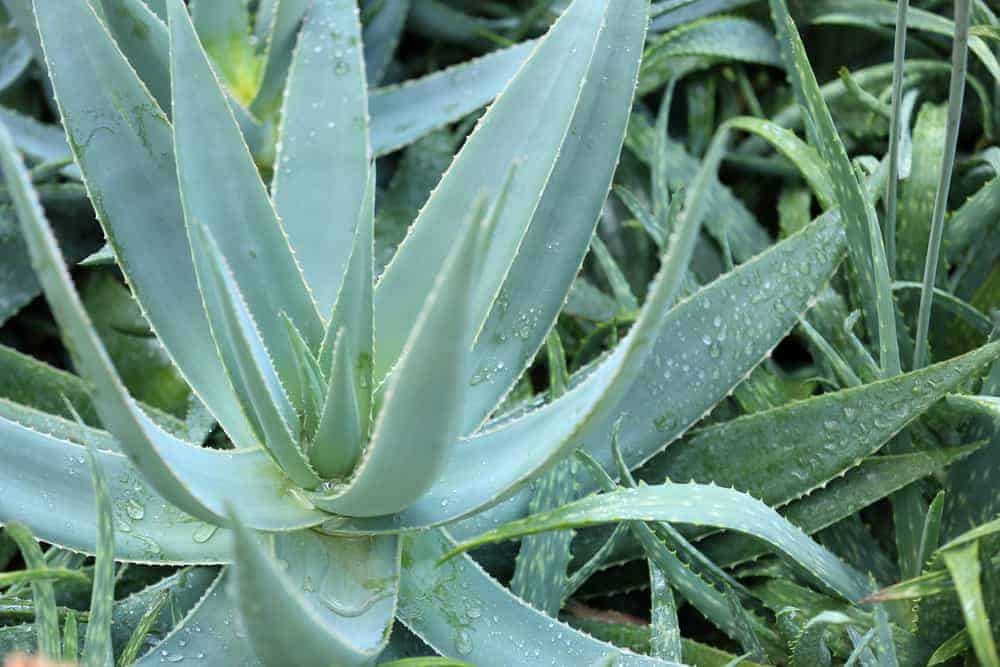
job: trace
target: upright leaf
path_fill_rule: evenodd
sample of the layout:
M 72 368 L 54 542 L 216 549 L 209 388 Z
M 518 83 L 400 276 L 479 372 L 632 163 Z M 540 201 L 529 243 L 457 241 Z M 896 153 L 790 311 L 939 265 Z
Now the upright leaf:
M 290 67 L 284 100 L 272 193 L 276 209 L 321 314 L 326 317 L 332 309 L 351 255 L 355 227 L 361 218 L 371 156 L 365 69 L 357 4 L 338 0 L 314 0 L 304 22 Z
M 239 447 L 255 441 L 232 393 L 213 347 L 204 344 L 211 336 L 196 283 L 177 184 L 171 129 L 160 109 L 86 3 L 57 0 L 36 0 L 36 11 L 48 68 L 69 142 L 102 225 L 133 291 L 153 329 L 195 392 L 201 396 Z M 155 243 L 157 253 L 148 252 Z

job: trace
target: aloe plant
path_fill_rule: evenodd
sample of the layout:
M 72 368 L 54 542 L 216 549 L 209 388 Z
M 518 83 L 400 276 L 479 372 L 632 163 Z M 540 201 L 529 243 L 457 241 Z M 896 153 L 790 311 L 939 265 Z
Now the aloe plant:
M 964 81 L 979 93 L 986 136 L 995 113 L 976 76 L 1000 74 L 994 52 L 967 21 L 990 21 L 990 10 L 961 3 L 954 23 L 922 8 L 870 0 L 770 1 L 771 27 L 750 2 L 585 0 L 518 7 L 434 0 L 388 3 L 345 0 L 5 0 L 26 53 L 33 53 L 61 131 L 0 108 L 0 159 L 5 191 L 35 274 L 4 318 L 42 287 L 75 374 L 0 346 L 1 558 L 20 547 L 26 567 L 0 574 L 0 646 L 88 664 L 497 664 L 922 664 L 966 654 L 995 663 L 996 522 L 959 534 L 1000 507 L 970 466 L 996 467 L 997 362 L 989 221 L 996 210 L 996 156 L 980 153 L 993 177 L 969 176 L 970 196 L 945 225 Z M 849 72 L 820 87 L 796 25 L 897 23 L 895 63 Z M 83 264 L 117 268 L 129 290 L 77 289 L 68 269 L 84 255 L 66 242 L 55 197 L 92 206 L 108 245 Z M 943 113 L 924 103 L 910 131 L 918 88 L 949 70 L 943 63 L 904 60 L 905 30 L 955 37 L 945 159 Z M 783 176 L 777 242 L 718 176 L 722 163 Z M 403 31 L 478 55 L 474 60 L 401 84 L 397 47 Z M 589 609 L 591 596 L 650 588 L 648 623 Z M 812 375 L 790 373 L 771 354 L 788 337 L 805 347 Z M 713 105 L 718 85 L 739 93 L 751 115 Z M 889 131 L 886 160 L 858 153 L 867 136 Z M 753 68 L 789 83 L 774 100 L 747 73 Z M 857 516 L 879 502 L 892 508 L 876 534 Z M 691 615 L 706 620 L 719 650 L 690 638 Z M 682 142 L 670 119 L 683 94 L 687 134 Z M 912 258 L 927 246 L 925 279 L 914 283 Z M 486 112 L 452 133 L 445 127 L 493 100 Z M 937 186 L 933 215 L 917 191 L 924 181 Z M 655 115 L 641 97 L 663 89 Z M 518 557 L 493 542 L 521 539 Z M 157 351 L 153 361 L 128 356 L 139 348 Z M 378 160 L 407 145 L 402 160 Z

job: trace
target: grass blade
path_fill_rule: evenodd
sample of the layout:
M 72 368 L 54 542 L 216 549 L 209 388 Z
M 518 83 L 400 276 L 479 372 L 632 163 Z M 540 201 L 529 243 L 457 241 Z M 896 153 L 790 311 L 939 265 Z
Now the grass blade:
M 952 71 L 949 94 L 948 115 L 946 130 L 945 149 L 935 201 L 924 271 L 923 287 L 917 321 L 913 368 L 925 366 L 929 358 L 928 337 L 930 319 L 944 224 L 944 219 L 950 187 L 962 110 L 967 67 L 970 0 L 955 0 L 955 31 L 952 52 Z
M 95 444 L 91 444 L 88 449 L 88 458 L 96 502 L 97 530 L 97 546 L 93 577 L 94 581 L 91 596 L 84 649 L 81 661 L 82 667 L 112 667 L 114 663 L 111 634 L 115 582 L 114 569 L 115 547 L 111 500 L 106 485 L 103 471 L 98 461 Z

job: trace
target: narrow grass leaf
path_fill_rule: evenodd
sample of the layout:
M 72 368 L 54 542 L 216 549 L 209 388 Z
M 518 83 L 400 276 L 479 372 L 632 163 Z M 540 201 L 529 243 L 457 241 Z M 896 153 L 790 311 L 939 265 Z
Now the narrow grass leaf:
M 35 608 L 35 628 L 38 644 L 37 649 L 41 655 L 56 659 L 60 656 L 60 635 L 54 588 L 50 580 L 38 579 L 31 582 L 32 597 Z M 26 566 L 31 569 L 42 570 L 48 567 L 40 547 L 31 533 L 24 525 L 8 520 L 5 524 L 5 534 L 16 542 Z
M 90 444 L 88 448 L 88 459 L 96 503 L 97 529 L 97 547 L 93 575 L 93 580 L 85 642 L 81 663 L 82 667 L 112 667 L 114 660 L 111 636 L 115 582 L 115 540 L 111 500 L 105 481 L 104 474 L 97 457 L 95 444 Z

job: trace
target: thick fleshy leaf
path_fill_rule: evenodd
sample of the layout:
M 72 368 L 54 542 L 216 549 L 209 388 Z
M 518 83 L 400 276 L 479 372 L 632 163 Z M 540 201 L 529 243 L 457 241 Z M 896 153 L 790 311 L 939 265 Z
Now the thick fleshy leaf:
M 300 418 L 281 383 L 268 350 L 261 339 L 260 330 L 241 294 L 228 264 L 222 256 L 214 237 L 208 229 L 193 219 L 189 224 L 192 253 L 214 339 L 233 387 L 265 448 L 291 480 L 305 488 L 314 488 L 321 480 L 308 462 L 299 442 Z M 309 388 L 295 383 L 300 394 Z M 291 340 L 286 330 L 286 340 Z
M 216 568 L 197 568 L 194 573 L 200 581 L 208 580 L 202 587 L 203 594 L 178 609 L 180 620 L 168 610 L 168 619 L 173 621 L 160 633 L 164 638 L 136 661 L 136 667 L 161 667 L 165 663 L 205 660 L 206 656 L 224 654 L 228 663 L 245 667 L 262 667 L 247 634 L 241 628 L 241 624 L 233 593 L 233 569 L 228 567 L 219 572 Z
M 218 524 L 224 522 L 224 506 L 231 498 L 257 504 L 263 498 L 244 494 L 249 480 L 239 476 L 221 486 L 210 477 L 225 475 L 223 459 L 234 456 L 227 452 L 194 447 L 160 429 L 136 404 L 124 388 L 79 299 L 22 163 L 14 151 L 9 135 L 0 127 L 0 162 L 8 188 L 12 194 L 32 260 L 51 307 L 80 373 L 89 384 L 96 411 L 152 487 L 180 509 L 203 520 Z M 275 467 L 261 466 L 252 452 L 246 460 L 259 469 L 252 482 L 270 490 L 271 501 L 257 507 L 271 518 L 263 520 L 265 524 L 282 515 L 278 525 L 286 524 L 289 510 L 302 516 L 304 508 L 282 490 L 281 475 Z M 286 498 L 273 505 L 276 496 Z
M 0 511 L 0 523 L 20 519 L 44 541 L 88 554 L 96 551 L 96 518 L 93 510 L 95 499 L 87 469 L 85 447 L 21 425 L 5 415 L 0 421 L 0 453 L 8 464 L 0 478 L 4 501 Z M 203 522 L 177 509 L 152 487 L 123 454 L 102 450 L 110 436 L 102 431 L 81 431 L 82 436 L 97 441 L 99 462 L 106 474 L 113 506 L 116 531 L 116 558 L 122 561 L 176 563 L 217 563 L 229 561 L 229 532 Z M 242 451 L 208 451 L 185 445 L 178 451 L 187 457 L 170 460 L 173 466 L 184 471 L 184 481 L 193 488 L 209 489 L 222 510 L 225 500 L 232 499 L 255 524 L 274 529 L 293 529 L 317 524 L 327 516 L 309 509 L 288 493 L 288 483 L 261 449 Z M 38 486 L 47 487 L 43 502 L 39 502 Z M 170 517 L 170 521 L 158 521 L 155 517 Z
M 368 178 L 354 231 L 352 245 L 346 271 L 339 282 L 339 290 L 318 355 L 319 368 L 326 374 L 334 373 L 333 345 L 339 332 L 343 332 L 345 352 L 351 352 L 345 359 L 357 406 L 361 439 L 367 440 L 371 426 L 375 386 L 373 381 L 374 329 L 373 305 L 375 177 L 374 168 L 368 170 Z
M 404 542 L 399 619 L 428 644 L 443 655 L 477 664 L 523 664 L 525 660 L 537 664 L 593 664 L 606 660 L 623 667 L 677 664 L 635 654 L 593 638 L 529 607 L 488 575 L 470 558 L 464 555 L 439 565 L 438 559 L 454 544 L 444 531 L 430 531 L 407 536 Z
M 354 366 L 350 362 L 352 355 L 346 333 L 342 329 L 335 339 L 325 401 L 315 435 L 308 451 L 311 463 L 324 478 L 347 477 L 354 468 L 363 450 L 365 439 L 362 433 L 362 422 L 354 380 Z
M 737 487 L 773 506 L 785 504 L 824 485 L 873 454 L 911 421 L 1000 355 L 999 343 L 924 369 L 878 382 L 827 394 L 746 416 L 696 432 L 677 447 L 669 449 L 646 465 L 640 474 L 640 478 L 657 483 L 666 478 Z
M 977 657 L 980 663 L 992 667 L 1000 664 L 1000 659 L 992 632 L 983 595 L 981 579 L 981 568 L 978 542 L 971 542 L 958 547 L 946 550 L 941 555 L 950 573 L 961 603 L 961 609 L 969 632 L 969 636 Z
M 807 533 L 812 534 L 858 512 L 873 503 L 908 485 L 968 456 L 983 444 L 895 455 L 882 455 L 867 459 L 843 477 L 782 509 L 782 515 Z M 726 565 L 735 565 L 765 554 L 766 548 L 749 542 L 741 536 L 723 535 L 708 538 L 701 546 L 714 561 Z
M 282 115 L 272 192 L 276 209 L 321 314 L 325 317 L 333 308 L 353 246 L 354 233 L 364 202 L 371 155 L 364 61 L 361 43 L 361 28 L 356 3 L 337 0 L 314 0 L 304 22 L 290 68 Z
M 322 335 L 322 323 L 295 258 L 231 110 L 200 45 L 185 6 L 178 0 L 171 0 L 168 4 L 170 19 L 174 138 L 180 187 L 185 217 L 189 223 L 196 221 L 210 231 L 245 298 L 251 314 L 259 327 L 262 340 L 272 356 L 278 374 L 287 390 L 295 385 L 294 352 L 283 324 L 276 314 L 283 311 L 290 317 L 310 345 L 318 345 Z
M 680 291 L 708 203 L 706 198 L 710 181 L 721 159 L 725 146 L 723 134 L 714 144 L 698 178 L 688 195 L 682 223 L 678 225 L 638 320 L 622 343 L 584 380 L 562 397 L 522 419 L 451 448 L 443 461 L 442 472 L 424 495 L 392 517 L 381 517 L 351 524 L 349 530 L 364 532 L 420 527 L 456 519 L 494 502 L 521 487 L 580 444 L 582 438 L 591 428 L 615 421 L 621 414 L 615 410 L 647 366 L 666 313 Z M 577 472 L 572 478 L 587 478 Z M 348 526 L 338 526 L 337 530 L 347 530 Z
M 491 242 L 492 214 L 483 219 L 481 209 L 473 212 L 461 237 L 454 245 L 438 275 L 434 288 L 420 311 L 399 361 L 387 380 L 379 413 L 367 449 L 349 481 L 330 490 L 329 498 L 315 498 L 319 507 L 334 513 L 349 516 L 367 517 L 391 514 L 405 509 L 435 482 L 442 467 L 459 438 L 463 388 L 474 326 L 470 316 L 470 306 L 486 249 Z
M 484 544 L 549 530 L 580 527 L 627 520 L 658 521 L 724 528 L 748 534 L 765 542 L 773 549 L 795 563 L 821 585 L 851 601 L 859 600 L 871 592 L 870 586 L 863 575 L 844 563 L 813 541 L 804 533 L 762 502 L 734 490 L 705 485 L 669 483 L 661 486 L 647 486 L 591 496 L 554 510 L 514 521 L 459 544 L 448 556 Z
M 321 535 L 312 531 L 302 531 L 274 536 L 273 555 L 254 534 L 236 520 L 234 524 L 235 542 L 234 562 L 236 603 L 256 654 L 266 666 L 324 664 L 351 666 L 369 664 L 387 641 L 395 610 L 400 561 L 399 538 L 392 536 L 369 538 L 340 538 Z
M 680 436 L 743 379 L 748 371 L 781 339 L 839 263 L 843 249 L 843 230 L 835 215 L 830 215 L 732 271 L 672 308 L 655 334 L 654 348 L 635 383 L 602 420 L 592 422 L 579 437 L 585 449 L 609 470 L 615 470 L 608 446 L 616 419 L 624 413 L 619 439 L 626 462 L 633 470 Z M 499 465 L 483 466 L 481 460 L 529 461 L 538 454 L 537 443 L 551 441 L 545 433 L 574 410 L 571 392 L 556 403 L 472 439 L 469 447 L 459 450 L 469 457 L 444 476 L 439 499 L 448 498 L 450 490 L 459 488 L 458 497 L 464 497 L 507 471 Z M 462 537 L 526 513 L 528 495 L 521 491 L 511 500 L 467 520 L 454 529 Z M 776 280 L 764 278 L 783 265 L 796 279 Z M 586 478 L 578 478 L 582 492 L 596 487 Z M 673 385 L 687 388 L 681 396 L 669 390 Z M 475 478 L 468 473 L 478 465 L 481 472 Z
M 46 50 L 47 64 L 69 141 L 104 230 L 132 289 L 152 327 L 191 387 L 208 405 L 237 446 L 255 441 L 239 408 L 213 346 L 207 344 L 211 336 L 196 283 L 177 184 L 171 129 L 157 105 L 86 3 L 57 0 L 37 0 L 38 24 Z M 130 115 L 120 115 L 117 109 L 130 109 Z M 157 253 L 147 251 L 155 244 Z
M 644 4 L 606 0 L 599 2 L 573 2 L 478 125 L 426 206 L 383 276 L 376 291 L 376 379 L 384 376 L 399 354 L 417 308 L 430 289 L 433 276 L 425 267 L 441 263 L 446 249 L 438 239 L 453 237 L 460 222 L 453 212 L 467 210 L 482 191 L 498 192 L 498 177 L 515 165 L 506 206 L 500 215 L 474 300 L 473 321 L 486 323 L 477 340 L 463 427 L 467 430 L 476 427 L 501 398 L 544 340 L 579 266 L 609 185 L 631 96 L 645 21 Z M 581 175 L 575 156 L 583 154 L 597 166 Z M 572 221 L 573 231 L 563 230 Z

